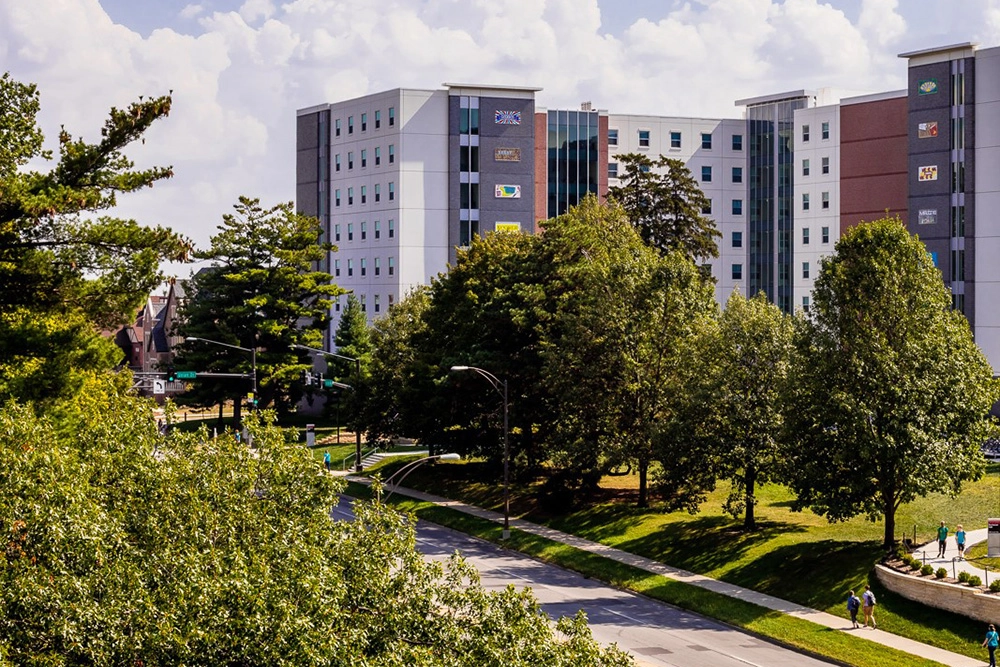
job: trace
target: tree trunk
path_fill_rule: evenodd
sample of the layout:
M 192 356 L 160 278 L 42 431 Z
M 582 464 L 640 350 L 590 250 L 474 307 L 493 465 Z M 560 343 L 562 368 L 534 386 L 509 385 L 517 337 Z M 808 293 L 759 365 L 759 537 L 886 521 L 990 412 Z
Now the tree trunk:
M 755 466 L 751 464 L 746 466 L 745 479 L 745 513 L 744 528 L 747 532 L 756 530 L 755 515 L 755 493 L 756 471 Z
M 648 507 L 647 488 L 647 475 L 649 462 L 646 458 L 641 458 L 638 463 L 639 479 L 639 490 L 638 507 L 643 508 Z
M 237 396 L 233 404 L 233 413 L 234 427 L 239 432 L 242 428 L 242 396 Z
M 886 550 L 891 550 L 895 544 L 895 493 L 891 490 L 883 491 L 883 499 L 885 527 L 884 540 L 883 545 Z

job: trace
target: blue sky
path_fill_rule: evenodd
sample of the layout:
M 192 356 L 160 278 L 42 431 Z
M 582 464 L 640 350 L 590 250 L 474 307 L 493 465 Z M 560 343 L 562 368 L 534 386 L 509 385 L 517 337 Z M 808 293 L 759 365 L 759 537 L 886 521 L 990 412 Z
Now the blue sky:
M 689 0 L 261 0 L 0 0 L 0 67 L 18 79 L 37 83 L 42 94 L 42 129 L 53 139 L 63 123 L 71 132 L 94 140 L 110 105 L 123 106 L 140 96 L 174 91 L 174 110 L 129 155 L 139 164 L 173 164 L 176 176 L 170 181 L 123 199 L 118 214 L 179 229 L 202 247 L 241 193 L 272 203 L 294 199 L 294 127 L 295 109 L 396 87 L 437 88 L 444 80 L 537 86 L 540 107 L 574 107 L 586 100 L 615 112 L 738 118 L 734 100 L 795 89 L 832 87 L 864 92 L 895 90 L 905 86 L 905 63 L 896 56 L 901 52 L 968 41 L 1000 47 L 1000 0 Z

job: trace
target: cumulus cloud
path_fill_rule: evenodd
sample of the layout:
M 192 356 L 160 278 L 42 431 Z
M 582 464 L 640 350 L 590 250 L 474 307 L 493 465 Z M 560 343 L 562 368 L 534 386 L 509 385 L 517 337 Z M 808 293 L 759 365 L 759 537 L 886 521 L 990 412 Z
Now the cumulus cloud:
M 699 0 L 635 3 L 624 0 L 389 0 L 375 5 L 369 0 L 215 0 L 186 5 L 175 16 L 176 23 L 142 35 L 112 21 L 97 0 L 36 0 L 0 3 L 0 53 L 15 77 L 40 84 L 44 126 L 51 136 L 62 122 L 73 132 L 94 137 L 111 105 L 124 106 L 137 97 L 175 91 L 172 116 L 153 128 L 145 145 L 136 147 L 133 156 L 139 164 L 174 164 L 176 177 L 146 192 L 123 198 L 122 214 L 177 227 L 203 245 L 240 193 L 275 202 L 294 198 L 295 109 L 396 87 L 437 88 L 444 80 L 543 87 L 537 101 L 548 108 L 575 107 L 583 99 L 615 112 L 737 117 L 736 99 L 800 88 L 896 89 L 905 85 L 905 64 L 895 57 L 906 40 L 924 39 L 923 47 L 942 44 L 940 34 L 942 23 L 909 19 L 924 10 L 896 0 L 860 0 L 841 10 L 838 2 L 813 0 Z M 1000 9 L 996 0 L 970 0 L 964 12 L 945 12 L 953 43 L 983 35 L 985 46 L 1000 42 Z M 613 11 L 615 30 L 605 27 Z

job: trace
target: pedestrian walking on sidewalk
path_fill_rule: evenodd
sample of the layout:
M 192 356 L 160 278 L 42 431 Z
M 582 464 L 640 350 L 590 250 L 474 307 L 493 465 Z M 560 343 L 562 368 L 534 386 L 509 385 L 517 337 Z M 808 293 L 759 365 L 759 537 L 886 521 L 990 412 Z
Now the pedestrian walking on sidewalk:
M 945 558 L 946 542 L 948 531 L 945 521 L 941 520 L 940 526 L 937 530 L 937 536 L 939 548 L 938 558 Z
M 1000 644 L 1000 636 L 996 631 L 994 625 L 990 624 L 983 643 L 982 644 L 983 647 L 987 647 L 989 652 L 989 667 L 997 667 L 996 662 L 995 655 L 998 644 Z
M 861 605 L 861 600 L 855 594 L 855 590 L 850 590 L 847 602 L 847 608 L 850 614 L 851 621 L 855 629 L 860 627 L 857 621 L 857 615 Z
M 966 539 L 966 535 L 963 526 L 959 524 L 956 529 L 955 535 L 959 557 L 962 560 L 964 560 L 964 555 Z
M 874 609 L 876 605 L 876 598 L 869 585 L 866 585 L 864 593 L 862 597 L 863 609 L 865 620 L 865 627 L 868 627 L 870 621 L 872 629 L 878 628 L 874 615 Z

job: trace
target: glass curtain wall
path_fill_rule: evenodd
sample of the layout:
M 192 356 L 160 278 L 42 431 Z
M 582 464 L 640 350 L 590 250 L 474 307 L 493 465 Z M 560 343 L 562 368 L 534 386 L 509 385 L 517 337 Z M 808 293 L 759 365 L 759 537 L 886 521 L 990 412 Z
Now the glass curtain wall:
M 599 142 L 599 112 L 552 110 L 547 113 L 547 144 L 548 194 L 547 213 L 550 218 L 566 213 L 569 207 L 577 205 L 589 193 L 598 194 Z

